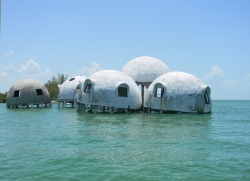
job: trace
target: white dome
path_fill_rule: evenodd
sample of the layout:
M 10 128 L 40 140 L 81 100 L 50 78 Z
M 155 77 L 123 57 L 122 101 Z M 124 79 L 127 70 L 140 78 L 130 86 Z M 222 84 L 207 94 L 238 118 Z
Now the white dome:
M 118 108 L 128 108 L 129 105 L 131 109 L 139 109 L 141 105 L 141 97 L 140 92 L 138 87 L 131 77 L 119 71 L 111 70 L 104 70 L 93 74 L 85 81 L 83 85 L 81 85 L 81 93 L 79 94 L 78 101 L 79 102 L 83 104 L 106 106 Z M 122 97 L 118 96 L 118 88 L 120 87 L 126 87 L 128 92 L 127 93 L 127 97 Z M 84 92 L 84 88 L 85 89 L 87 84 L 92 84 L 90 94 Z
M 139 84 L 147 83 L 149 84 L 155 80 L 158 77 L 170 71 L 166 64 L 160 60 L 152 57 L 147 56 L 143 56 L 134 59 L 130 61 L 123 67 L 122 71 L 134 79 L 138 85 Z
M 82 76 L 76 76 L 74 77 L 73 77 L 67 80 L 61 85 L 57 86 L 59 87 L 59 94 L 58 99 L 59 101 L 64 100 L 76 100 L 77 98 L 77 86 L 79 85 L 80 81 L 83 82 L 86 80 L 86 77 Z
M 156 110 L 170 111 L 185 112 L 197 112 L 206 113 L 211 112 L 210 88 L 210 87 L 206 85 L 199 79 L 193 75 L 188 73 L 180 72 L 169 72 L 159 77 L 155 80 L 152 83 L 149 87 L 146 96 L 144 106 L 151 109 Z
M 18 82 L 11 87 L 7 95 L 6 101 L 7 105 L 7 107 L 13 106 L 13 107 L 21 105 L 40 104 L 49 104 L 50 102 L 50 95 L 47 89 L 42 82 L 36 80 L 30 79 L 26 79 Z

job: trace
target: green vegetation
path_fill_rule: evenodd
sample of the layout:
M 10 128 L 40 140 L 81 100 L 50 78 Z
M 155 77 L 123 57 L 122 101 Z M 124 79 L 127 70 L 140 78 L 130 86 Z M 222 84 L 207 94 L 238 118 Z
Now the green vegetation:
M 5 103 L 6 101 L 7 92 L 5 93 L 0 93 L 0 103 Z
M 69 77 L 65 74 L 58 74 L 56 78 L 56 76 L 54 76 L 49 80 L 45 83 L 45 85 L 47 88 L 50 94 L 52 100 L 57 100 L 58 92 L 59 94 L 58 85 L 62 84 L 66 79 L 67 81 L 67 77 Z

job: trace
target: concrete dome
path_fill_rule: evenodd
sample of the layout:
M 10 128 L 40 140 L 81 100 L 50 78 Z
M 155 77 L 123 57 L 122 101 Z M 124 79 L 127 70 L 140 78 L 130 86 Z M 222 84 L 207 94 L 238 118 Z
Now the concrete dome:
M 46 87 L 40 81 L 29 79 L 25 79 L 27 80 L 22 80 L 13 85 L 10 89 L 7 95 L 6 103 L 8 108 L 14 108 L 25 106 L 29 107 L 29 105 L 35 105 L 39 106 L 40 104 L 43 108 L 44 105 L 47 106 L 47 104 L 50 104 L 50 95 Z
M 73 77 L 65 81 L 62 85 L 58 85 L 59 89 L 58 101 L 59 100 L 76 100 L 77 98 L 77 86 L 79 85 L 80 81 L 84 82 L 86 79 L 86 77 L 82 76 L 76 76 L 74 77 Z
M 193 75 L 188 73 L 180 72 L 169 72 L 159 77 L 150 85 L 148 90 L 146 94 L 146 97 L 144 106 L 150 108 L 157 110 L 171 111 L 190 112 L 211 112 L 210 87 L 206 85 L 199 79 Z
M 128 75 L 139 85 L 144 85 L 148 87 L 156 78 L 170 71 L 166 64 L 160 60 L 159 59 L 147 56 L 143 56 L 134 59 L 130 61 L 123 67 L 122 72 L 126 73 Z
M 75 76 L 65 81 L 62 85 L 58 85 L 59 90 L 58 101 L 58 107 L 60 107 L 60 103 L 62 102 L 63 103 L 63 107 L 66 107 L 66 103 L 69 103 L 73 106 L 71 107 L 76 107 L 76 103 L 78 94 L 78 89 L 77 89 L 80 82 L 84 82 L 86 79 L 86 77 L 82 76 Z
M 130 109 L 139 109 L 141 105 L 141 97 L 140 92 L 138 87 L 131 77 L 119 71 L 111 70 L 105 70 L 92 74 L 81 86 L 80 84 L 81 90 L 79 94 L 78 102 L 82 104 L 99 106 L 103 106 L 126 109 L 126 108 L 130 107 Z

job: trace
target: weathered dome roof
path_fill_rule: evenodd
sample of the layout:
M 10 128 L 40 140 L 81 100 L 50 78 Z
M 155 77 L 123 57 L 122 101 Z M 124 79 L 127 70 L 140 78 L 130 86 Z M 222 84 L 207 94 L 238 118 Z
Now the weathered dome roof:
M 90 103 L 96 105 L 109 106 L 113 106 L 117 108 L 127 108 L 129 104 L 132 109 L 136 109 L 140 108 L 141 104 L 141 97 L 139 89 L 133 79 L 126 74 L 119 71 L 111 70 L 102 70 L 104 71 L 97 72 L 91 75 L 85 82 L 91 81 L 93 85 L 92 87 L 94 90 L 93 94 L 93 98 Z M 127 85 L 128 87 L 128 95 L 126 98 L 118 96 L 117 91 L 118 87 L 122 85 Z M 85 101 L 84 97 L 82 103 L 87 104 L 86 99 Z M 77 101 L 81 102 L 81 99 Z
M 182 72 L 169 72 L 159 77 L 155 80 L 152 83 L 149 88 L 149 89 L 153 89 L 153 88 L 156 83 L 160 83 L 166 87 L 167 89 L 167 93 L 168 95 L 175 94 L 190 94 L 199 93 L 203 90 L 201 89 L 207 86 L 200 80 L 200 79 L 193 75 L 188 73 Z
M 47 89 L 43 84 L 42 82 L 35 80 L 30 79 L 26 79 L 18 82 L 11 87 L 7 95 L 6 103 L 7 101 L 7 106 L 14 105 L 20 105 L 39 104 L 46 104 L 50 102 L 50 95 Z
M 113 70 L 102 70 L 104 71 L 100 71 L 93 74 L 89 77 L 92 81 L 92 79 L 95 80 L 95 89 L 101 88 L 102 89 L 112 90 L 114 89 L 121 83 L 127 82 L 132 85 L 136 87 L 137 90 L 137 87 L 133 79 L 124 73 L 119 71 Z
M 84 82 L 86 78 L 87 77 L 81 76 L 76 76 L 74 77 L 73 77 L 67 80 L 61 85 L 58 86 L 60 91 L 59 92 L 58 100 L 72 100 L 77 99 L 77 86 L 79 85 L 80 81 Z
M 123 72 L 132 77 L 137 83 L 138 84 L 145 83 L 149 83 L 153 82 L 156 78 L 170 71 L 166 64 L 160 60 L 159 59 L 147 56 L 143 56 L 134 59 L 130 61 L 123 67 L 122 72 Z

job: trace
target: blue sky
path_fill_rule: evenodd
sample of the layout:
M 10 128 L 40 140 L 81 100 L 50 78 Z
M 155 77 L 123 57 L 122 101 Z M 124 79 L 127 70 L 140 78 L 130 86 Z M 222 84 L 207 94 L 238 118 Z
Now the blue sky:
M 212 87 L 212 99 L 250 99 L 250 1 L 237 0 L 170 0 L 77 0 L 71 1 L 67 0 L 55 0 L 51 1 L 45 0 L 2 0 L 1 19 L 0 64 L 0 92 L 8 91 L 15 82 L 25 78 L 32 78 L 45 82 L 58 73 L 66 73 L 70 76 L 79 75 L 87 75 L 98 70 L 105 69 L 121 70 L 128 61 L 140 56 L 150 56 L 155 57 L 165 62 L 171 71 L 181 71 L 190 73 L 198 77 Z

